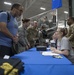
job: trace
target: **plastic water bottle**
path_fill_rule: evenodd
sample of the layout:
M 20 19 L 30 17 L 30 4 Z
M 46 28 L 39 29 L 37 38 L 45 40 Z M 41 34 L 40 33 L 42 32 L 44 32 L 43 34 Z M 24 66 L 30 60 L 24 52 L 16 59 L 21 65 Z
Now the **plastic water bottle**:
M 50 43 L 50 47 L 56 47 L 56 42 L 53 40 L 51 40 Z

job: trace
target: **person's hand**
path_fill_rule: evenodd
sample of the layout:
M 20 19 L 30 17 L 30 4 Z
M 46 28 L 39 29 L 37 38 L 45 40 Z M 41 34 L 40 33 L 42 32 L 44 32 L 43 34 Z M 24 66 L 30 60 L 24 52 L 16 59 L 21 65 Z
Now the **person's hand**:
M 28 48 L 30 47 L 26 46 L 26 50 L 30 49 Z
M 50 50 L 54 53 L 56 53 L 56 48 L 54 47 L 50 47 Z
M 18 36 L 13 36 L 13 42 L 17 44 L 18 42 Z
M 54 53 L 58 53 L 59 54 L 61 52 L 54 47 L 51 47 L 50 50 Z
M 50 47 L 51 52 L 52 51 L 55 51 L 57 49 L 54 47 Z
M 28 44 L 29 49 L 31 47 L 29 43 Z

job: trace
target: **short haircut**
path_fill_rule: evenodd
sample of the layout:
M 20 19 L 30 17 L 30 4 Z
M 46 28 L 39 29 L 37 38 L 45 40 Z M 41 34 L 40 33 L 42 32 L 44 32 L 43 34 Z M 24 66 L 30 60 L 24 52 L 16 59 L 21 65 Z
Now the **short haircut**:
M 15 4 L 13 4 L 11 8 L 11 10 L 14 8 L 18 9 L 21 5 L 17 3 Z
M 23 21 L 21 22 L 26 23 L 30 21 L 30 19 L 25 19 L 27 18 L 21 20 Z

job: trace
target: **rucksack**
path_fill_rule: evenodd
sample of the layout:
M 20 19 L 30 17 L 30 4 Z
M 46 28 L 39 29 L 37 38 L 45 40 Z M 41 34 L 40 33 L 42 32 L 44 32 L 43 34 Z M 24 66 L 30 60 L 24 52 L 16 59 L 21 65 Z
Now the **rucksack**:
M 9 12 L 1 10 L 0 13 L 5 12 L 7 13 L 7 23 L 11 22 L 10 21 L 11 16 L 10 16 Z

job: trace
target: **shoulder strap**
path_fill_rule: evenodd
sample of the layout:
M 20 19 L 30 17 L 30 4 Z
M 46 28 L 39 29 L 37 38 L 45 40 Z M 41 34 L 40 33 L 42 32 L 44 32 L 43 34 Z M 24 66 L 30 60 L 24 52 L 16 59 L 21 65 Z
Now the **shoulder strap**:
M 7 12 L 7 23 L 11 22 L 10 21 L 11 16 L 10 15 L 7 11 L 6 14 Z M 1 10 L 0 13 L 5 11 Z
M 10 15 L 7 11 L 7 23 L 11 22 L 10 21 L 11 16 Z

